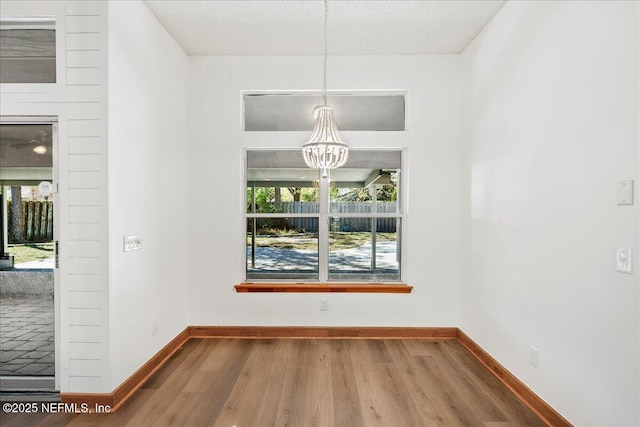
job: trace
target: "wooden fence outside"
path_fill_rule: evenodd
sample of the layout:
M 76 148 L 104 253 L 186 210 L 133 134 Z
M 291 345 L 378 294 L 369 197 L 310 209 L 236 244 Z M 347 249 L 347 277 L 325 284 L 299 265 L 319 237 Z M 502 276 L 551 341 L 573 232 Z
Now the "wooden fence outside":
M 349 232 L 371 231 L 371 218 L 361 218 L 346 217 L 342 218 L 333 218 L 331 222 L 331 231 L 334 232 L 340 231 Z M 343 202 L 331 203 L 331 210 L 330 214 L 342 214 L 355 213 L 359 214 L 372 212 L 372 202 Z M 306 214 L 304 213 L 317 214 L 319 208 L 317 202 L 283 202 L 283 213 Z M 316 218 L 287 218 L 287 226 L 290 228 L 303 229 L 309 232 L 317 232 L 317 225 L 318 223 Z M 377 218 L 376 228 L 378 232 L 396 232 L 397 222 L 397 218 Z M 397 213 L 397 206 L 395 202 L 377 202 L 377 213 Z
M 53 201 L 22 201 L 20 211 L 22 215 L 22 235 L 25 242 L 44 242 L 53 240 Z M 23 243 L 23 241 L 18 242 L 14 236 L 15 232 L 11 229 L 12 219 L 12 203 L 10 200 L 7 207 L 9 230 L 9 243 Z

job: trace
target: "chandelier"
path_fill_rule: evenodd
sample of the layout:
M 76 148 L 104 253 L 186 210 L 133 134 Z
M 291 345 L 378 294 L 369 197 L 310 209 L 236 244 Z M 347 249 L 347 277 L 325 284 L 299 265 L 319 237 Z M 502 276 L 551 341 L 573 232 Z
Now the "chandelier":
M 315 107 L 313 112 L 315 120 L 314 130 L 308 141 L 303 145 L 302 150 L 303 157 L 307 167 L 320 169 L 322 172 L 322 177 L 326 178 L 330 169 L 341 167 L 347 162 L 349 151 L 347 144 L 342 141 L 337 132 L 337 128 L 333 119 L 333 108 L 327 104 L 327 57 L 328 53 L 327 42 L 328 0 L 324 0 L 324 64 L 323 85 L 322 92 L 323 104 Z

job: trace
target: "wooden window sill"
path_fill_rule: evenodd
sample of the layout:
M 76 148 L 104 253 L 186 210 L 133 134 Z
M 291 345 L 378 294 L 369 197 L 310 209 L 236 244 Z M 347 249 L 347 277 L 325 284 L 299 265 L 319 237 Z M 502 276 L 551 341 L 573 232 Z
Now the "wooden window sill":
M 276 292 L 299 293 L 306 292 L 329 293 L 411 293 L 414 287 L 404 284 L 372 283 L 294 283 L 242 283 L 235 286 L 237 293 L 258 292 Z

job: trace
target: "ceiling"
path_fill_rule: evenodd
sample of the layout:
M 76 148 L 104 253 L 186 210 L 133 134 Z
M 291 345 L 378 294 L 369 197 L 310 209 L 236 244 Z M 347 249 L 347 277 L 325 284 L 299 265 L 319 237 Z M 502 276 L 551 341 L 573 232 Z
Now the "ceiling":
M 0 167 L 4 168 L 13 167 L 52 167 L 52 124 L 2 124 L 0 127 Z
M 304 186 L 311 187 L 319 178 L 319 170 L 306 167 L 299 150 L 291 149 L 284 150 L 247 150 L 247 182 L 254 182 L 256 186 L 264 185 L 281 187 L 286 186 Z M 355 149 L 350 151 L 348 162 L 345 166 L 331 171 L 331 181 L 338 187 L 349 188 L 364 187 L 387 172 L 401 169 L 401 152 L 397 150 L 359 150 Z
M 49 124 L 0 124 L 0 185 L 25 185 L 30 181 L 52 180 L 52 136 L 53 126 Z
M 163 0 L 145 2 L 161 23 L 189 55 L 288 55 L 321 54 L 323 50 L 323 1 L 319 0 L 246 0 L 170 1 Z M 507 0 L 445 0 L 379 1 L 375 0 L 353 1 L 329 0 L 328 48 L 330 54 L 454 54 L 461 53 L 500 9 Z

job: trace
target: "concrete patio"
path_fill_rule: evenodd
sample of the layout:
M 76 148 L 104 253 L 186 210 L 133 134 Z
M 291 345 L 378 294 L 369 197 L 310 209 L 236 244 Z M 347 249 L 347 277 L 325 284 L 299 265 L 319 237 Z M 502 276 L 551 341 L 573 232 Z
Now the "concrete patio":
M 1 296 L 0 301 L 0 375 L 47 376 L 54 376 L 54 308 L 53 299 L 44 300 L 33 296 L 19 297 L 9 297 Z
M 311 272 L 316 270 L 318 265 L 318 251 L 269 247 L 256 247 L 256 263 L 255 268 L 249 268 L 249 272 L 276 272 L 280 271 L 293 272 Z M 355 248 L 329 251 L 329 268 L 331 272 L 342 273 L 355 273 L 371 271 L 371 241 Z M 396 242 L 385 241 L 376 243 L 376 272 L 399 272 L 399 265 L 396 254 L 397 247 Z M 250 266 L 250 254 L 251 248 L 247 248 L 247 257 Z
M 53 267 L 52 260 L 43 260 L 30 263 L 16 265 L 16 269 L 0 272 L 0 376 L 54 376 L 54 311 L 53 288 Z

